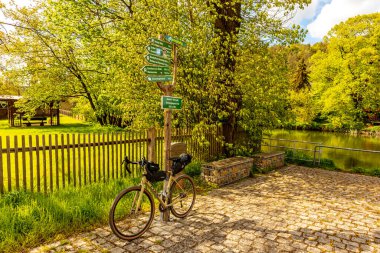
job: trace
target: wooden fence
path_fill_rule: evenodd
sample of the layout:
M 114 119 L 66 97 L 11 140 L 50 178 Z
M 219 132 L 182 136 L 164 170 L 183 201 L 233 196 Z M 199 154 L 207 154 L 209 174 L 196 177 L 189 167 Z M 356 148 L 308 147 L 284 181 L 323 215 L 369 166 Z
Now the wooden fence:
M 121 165 L 122 159 L 127 155 L 133 162 L 143 157 L 153 158 L 163 167 L 163 129 L 137 132 L 90 134 L 55 134 L 28 136 L 0 137 L 0 193 L 8 192 L 21 189 L 40 192 L 49 192 L 72 185 L 78 187 L 91 183 L 127 176 Z M 221 145 L 217 138 L 221 133 L 220 129 L 209 129 L 204 135 L 208 145 L 201 145 L 193 136 L 190 129 L 173 129 L 172 142 L 186 142 L 189 152 L 197 160 L 208 160 L 221 152 Z M 134 165 L 132 173 L 135 177 L 140 174 L 138 167 Z
M 83 115 L 75 114 L 70 110 L 59 109 L 59 113 L 66 116 L 77 119 L 78 120 L 80 120 L 85 121 L 85 117 Z

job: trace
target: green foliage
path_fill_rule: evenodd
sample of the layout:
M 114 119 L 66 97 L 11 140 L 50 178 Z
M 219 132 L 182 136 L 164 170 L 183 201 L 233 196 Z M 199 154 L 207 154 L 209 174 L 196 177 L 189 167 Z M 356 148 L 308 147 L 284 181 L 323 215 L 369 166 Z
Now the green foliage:
M 355 167 L 348 171 L 351 172 L 352 172 L 366 175 L 380 177 L 380 168 L 367 168 Z
M 372 127 L 368 127 L 362 130 L 373 132 L 380 132 L 380 126 L 370 126 Z
M 304 59 L 301 59 L 297 65 L 297 68 L 294 74 L 292 82 L 293 85 L 295 90 L 298 91 L 303 90 L 301 89 L 306 89 L 310 90 L 309 73 L 308 69 L 307 71 L 307 66 Z
M 82 113 L 103 125 L 110 124 L 120 126 L 145 127 L 164 124 L 159 103 L 160 92 L 156 85 L 147 81 L 141 69 L 144 65 L 145 47 L 148 43 L 148 38 L 164 33 L 169 34 L 187 41 L 188 46 L 179 48 L 178 83 L 174 94 L 184 98 L 184 108 L 173 116 L 175 124 L 183 126 L 193 126 L 197 124 L 216 125 L 222 124 L 226 129 L 223 134 L 225 142 L 233 145 L 236 131 L 242 127 L 255 140 L 260 139 L 262 129 L 279 125 L 278 117 L 283 117 L 286 92 L 284 77 L 285 71 L 278 62 L 277 54 L 270 52 L 269 45 L 278 44 L 284 45 L 301 41 L 306 32 L 298 26 L 287 27 L 287 22 L 297 6 L 303 8 L 310 0 L 279 1 L 267 0 L 257 3 L 253 1 L 181 1 L 177 3 L 168 0 L 160 1 L 125 2 L 116 0 L 85 1 L 49 1 L 37 2 L 35 8 L 14 10 L 3 8 L 5 15 L 17 25 L 15 31 L 8 34 L 7 47 L 15 63 L 9 63 L 10 71 L 21 73 L 25 78 L 23 82 L 30 85 L 25 94 L 25 108 L 34 108 L 47 101 L 70 97 L 74 97 L 77 106 Z
M 378 70 L 380 66 L 379 56 L 380 54 L 380 47 L 378 41 L 380 34 L 380 14 L 375 14 L 363 15 L 352 18 L 335 26 L 329 33 L 324 42 L 315 46 L 318 51 L 311 59 L 312 66 L 310 76 L 313 87 L 313 94 L 315 102 L 319 112 L 328 119 L 333 128 L 338 129 L 359 129 L 363 128 L 366 118 L 365 111 L 376 111 L 380 106 L 380 99 L 378 95 L 380 91 L 380 75 Z
M 5 252 L 12 252 L 25 250 L 30 247 L 38 246 L 43 241 L 53 240 L 56 236 L 64 237 L 72 233 L 83 231 L 90 229 L 96 225 L 106 224 L 108 220 L 108 212 L 112 202 L 117 193 L 126 187 L 136 184 L 138 181 L 131 179 L 121 179 L 106 183 L 97 183 L 79 188 L 70 188 L 62 189 L 49 195 L 45 195 L 41 193 L 17 192 L 8 193 L 0 197 L 0 239 L 0 251 Z
M 188 175 L 192 177 L 200 176 L 202 171 L 201 166 L 202 166 L 201 162 L 197 161 L 196 162 L 192 162 L 186 166 L 186 167 L 184 172 Z

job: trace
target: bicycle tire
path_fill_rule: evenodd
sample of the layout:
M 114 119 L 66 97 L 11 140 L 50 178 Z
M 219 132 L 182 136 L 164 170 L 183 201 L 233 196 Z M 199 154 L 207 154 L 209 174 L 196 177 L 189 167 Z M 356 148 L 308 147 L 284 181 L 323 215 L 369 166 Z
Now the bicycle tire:
M 109 224 L 114 234 L 118 237 L 125 240 L 133 240 L 139 237 L 147 231 L 151 224 L 154 218 L 155 209 L 155 205 L 152 197 L 150 193 L 146 190 L 144 190 L 142 198 L 140 210 L 136 213 L 132 213 L 134 208 L 133 204 L 138 195 L 141 191 L 141 186 L 135 186 L 126 189 L 120 192 L 116 197 L 111 207 L 109 214 Z M 144 219 L 145 215 L 147 217 Z
M 195 202 L 196 196 L 195 188 L 193 180 L 187 175 L 183 174 L 178 177 L 172 184 L 170 188 L 169 199 L 169 204 L 176 202 L 170 207 L 171 212 L 175 217 L 182 218 L 186 217 L 192 209 Z M 178 202 L 177 198 L 184 199 L 179 201 Z

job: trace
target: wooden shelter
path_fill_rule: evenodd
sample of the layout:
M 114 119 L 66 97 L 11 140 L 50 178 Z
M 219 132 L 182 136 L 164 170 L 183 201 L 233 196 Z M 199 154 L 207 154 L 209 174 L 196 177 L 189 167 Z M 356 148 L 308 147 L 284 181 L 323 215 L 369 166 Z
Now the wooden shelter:
M 9 125 L 13 127 L 16 126 L 30 126 L 33 124 L 37 124 L 43 127 L 47 123 L 52 126 L 55 125 L 60 125 L 59 108 L 55 107 L 53 101 L 47 104 L 46 108 L 41 107 L 36 110 L 34 117 L 25 117 L 23 112 L 19 111 L 15 106 L 15 102 L 22 98 L 22 96 L 6 95 L 0 95 L 0 119 L 8 119 Z

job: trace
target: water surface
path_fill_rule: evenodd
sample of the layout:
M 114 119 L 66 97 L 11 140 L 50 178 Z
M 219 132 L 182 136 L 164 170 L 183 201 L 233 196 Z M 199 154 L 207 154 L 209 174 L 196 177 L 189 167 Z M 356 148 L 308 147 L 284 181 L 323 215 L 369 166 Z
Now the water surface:
M 271 132 L 271 138 L 285 139 L 298 140 L 312 142 L 319 142 L 323 144 L 321 145 L 340 147 L 359 149 L 380 151 L 380 138 L 368 136 L 352 135 L 340 133 L 310 131 L 294 130 L 275 130 Z M 364 152 L 341 150 L 326 148 L 322 148 L 322 157 L 332 159 L 339 168 L 351 168 L 355 167 L 370 168 L 380 168 L 380 153 L 375 154 Z M 310 149 L 314 149 L 315 143 L 314 145 L 308 144 L 292 143 L 292 145 L 298 148 Z M 276 142 L 277 144 L 289 146 L 289 142 L 281 141 L 283 142 Z M 312 155 L 313 151 L 308 153 Z

